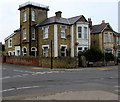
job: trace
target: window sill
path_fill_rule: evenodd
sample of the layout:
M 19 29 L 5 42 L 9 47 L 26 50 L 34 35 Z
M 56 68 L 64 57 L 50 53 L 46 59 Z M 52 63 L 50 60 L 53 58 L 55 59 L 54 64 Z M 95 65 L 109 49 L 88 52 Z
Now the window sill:
M 27 22 L 27 20 L 25 21 L 23 21 L 23 23 Z
M 37 39 L 33 39 L 31 40 L 35 40 Z
M 7 47 L 10 48 L 12 48 L 12 46 Z
M 66 39 L 66 37 L 61 37 L 61 39 Z
M 44 38 L 42 39 L 47 40 L 49 38 Z

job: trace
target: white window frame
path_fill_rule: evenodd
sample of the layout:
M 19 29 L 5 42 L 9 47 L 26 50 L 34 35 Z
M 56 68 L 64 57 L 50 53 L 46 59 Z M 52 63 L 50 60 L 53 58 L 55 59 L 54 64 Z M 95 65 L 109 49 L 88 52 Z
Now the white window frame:
M 37 54 L 36 55 L 37 49 L 36 47 L 32 47 L 31 50 L 32 51 L 34 51 L 35 53 L 35 57 Z M 34 49 L 36 50 L 33 50 Z
M 76 34 L 78 40 L 79 38 L 80 40 L 83 39 L 83 40 L 88 40 L 89 38 L 89 26 L 87 22 L 77 22 L 76 28 L 76 32 L 77 36 Z M 87 29 L 87 33 L 86 36 L 87 34 L 87 39 L 85 37 L 84 27 L 88 28 Z M 78 28 L 81 27 L 81 32 L 78 31 Z M 81 34 L 81 37 L 79 37 L 79 34 Z
M 11 48 L 12 46 L 12 39 L 11 37 L 8 41 L 8 48 Z
M 22 49 L 23 56 L 27 56 L 27 49 L 28 48 L 24 47 Z M 26 53 L 25 54 L 24 49 L 26 49 Z
M 31 12 L 32 17 L 32 21 L 35 21 L 35 11 L 33 9 Z
M 84 25 L 84 39 L 88 39 L 88 27 L 85 27 Z
M 49 55 L 49 45 L 42 45 L 43 53 L 43 57 L 48 57 Z M 45 51 L 44 53 L 44 48 L 48 48 L 47 54 Z M 45 53 L 46 53 L 46 54 L 45 55 Z
M 23 32 L 23 40 L 26 40 L 27 36 L 26 38 L 27 33 L 26 35 L 26 29 L 24 27 Z
M 27 20 L 27 12 L 25 11 L 23 11 L 23 22 L 26 22 Z
M 43 34 L 43 39 L 48 39 L 49 27 L 47 26 L 43 27 L 42 26 Z
M 61 38 L 66 38 L 66 32 L 67 26 L 62 25 L 60 26 L 61 30 Z
M 32 40 L 35 40 L 35 28 L 32 28 L 32 32 L 31 35 L 32 33 L 31 37 L 32 35 Z
M 60 50 L 61 52 L 61 48 L 64 47 L 65 47 L 65 53 L 64 51 L 65 55 L 65 56 L 62 57 L 68 56 L 67 55 L 66 51 L 67 49 L 67 45 L 60 45 Z
M 80 39 L 82 38 L 82 34 L 83 30 L 82 31 L 82 26 L 78 26 L 77 28 L 77 38 Z M 81 28 L 81 32 L 78 31 L 79 29 L 78 28 Z M 81 34 L 81 37 L 79 37 L 79 34 Z
M 110 42 L 112 43 L 113 41 L 113 33 L 108 34 L 110 35 L 109 38 L 110 36 L 109 41 Z
M 13 54 L 13 52 L 12 51 L 8 51 L 8 56 L 12 56 Z
M 118 36 L 117 39 L 117 45 L 120 45 L 120 36 Z

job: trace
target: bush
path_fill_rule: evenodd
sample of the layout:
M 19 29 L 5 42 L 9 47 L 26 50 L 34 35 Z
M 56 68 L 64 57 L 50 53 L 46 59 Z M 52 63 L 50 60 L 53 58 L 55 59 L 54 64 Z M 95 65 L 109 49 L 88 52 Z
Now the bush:
M 105 60 L 108 61 L 114 61 L 115 58 L 113 54 L 111 53 L 105 53 Z
M 77 55 L 81 56 L 82 56 L 82 55 L 86 57 L 87 61 L 91 62 L 95 62 L 99 61 L 103 59 L 104 55 L 99 48 L 95 47 L 92 48 L 88 50 L 83 52 L 79 52 L 79 54 Z

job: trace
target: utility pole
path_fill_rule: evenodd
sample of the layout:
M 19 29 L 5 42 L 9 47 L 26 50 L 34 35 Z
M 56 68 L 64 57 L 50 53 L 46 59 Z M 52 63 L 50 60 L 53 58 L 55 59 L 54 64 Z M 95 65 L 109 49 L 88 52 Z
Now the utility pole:
M 52 39 L 51 41 L 51 69 L 53 69 L 53 62 L 52 51 Z

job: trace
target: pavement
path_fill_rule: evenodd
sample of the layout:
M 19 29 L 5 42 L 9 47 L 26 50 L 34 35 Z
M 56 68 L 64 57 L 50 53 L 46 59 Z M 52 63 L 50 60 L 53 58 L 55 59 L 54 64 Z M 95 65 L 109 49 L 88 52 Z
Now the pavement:
M 108 92 L 99 90 L 95 90 L 97 91 L 72 91 L 59 93 L 53 94 L 46 96 L 39 96 L 31 98 L 27 98 L 23 100 L 118 100 L 118 95 Z

